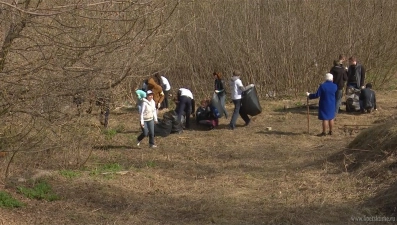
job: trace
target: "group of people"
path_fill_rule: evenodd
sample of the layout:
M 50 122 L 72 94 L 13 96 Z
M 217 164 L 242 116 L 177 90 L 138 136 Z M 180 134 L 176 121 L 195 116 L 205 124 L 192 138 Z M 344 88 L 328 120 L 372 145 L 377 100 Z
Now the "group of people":
M 340 55 L 338 60 L 334 60 L 334 64 L 329 73 L 325 74 L 325 82 L 320 85 L 316 93 L 306 93 L 307 97 L 310 99 L 320 98 L 319 104 L 318 119 L 322 121 L 322 133 L 318 136 L 327 136 L 326 132 L 328 127 L 328 135 L 332 135 L 335 117 L 339 110 L 342 100 L 343 92 L 346 82 L 346 89 L 351 88 L 360 90 L 359 99 L 360 111 L 369 113 L 373 110 L 377 110 L 375 93 L 372 89 L 372 83 L 367 83 L 364 87 L 365 77 L 365 70 L 362 64 L 358 63 L 356 57 L 353 56 L 348 59 L 349 63 L 349 66 L 344 67 L 344 63 L 346 59 L 344 55 Z
M 208 99 L 202 100 L 199 107 L 195 110 L 196 104 L 191 90 L 184 87 L 178 89 L 174 102 L 176 103 L 175 113 L 176 113 L 178 122 L 182 122 L 184 116 L 185 126 L 186 130 L 190 128 L 190 116 L 196 117 L 197 124 L 204 125 L 212 129 L 219 125 L 219 118 L 224 115 L 227 120 L 229 115 L 225 106 L 226 102 L 226 94 L 225 83 L 220 72 L 216 71 L 213 73 L 214 79 L 214 94 L 219 107 L 215 107 L 212 101 Z M 166 77 L 157 73 L 155 75 L 144 81 L 143 88 L 135 90 L 138 100 L 137 104 L 140 116 L 140 124 L 142 132 L 137 139 L 137 145 L 139 146 L 142 140 L 149 135 L 149 145 L 152 149 L 157 147 L 154 142 L 154 128 L 158 121 L 157 110 L 168 109 L 169 105 L 168 98 L 171 87 Z M 245 87 L 240 78 L 242 72 L 235 70 L 230 80 L 231 96 L 234 106 L 233 114 L 229 123 L 228 128 L 233 131 L 236 127 L 236 122 L 239 115 L 245 121 L 245 125 L 249 125 L 251 120 L 244 111 L 240 110 L 241 106 L 242 92 L 247 89 L 254 86 L 252 84 Z

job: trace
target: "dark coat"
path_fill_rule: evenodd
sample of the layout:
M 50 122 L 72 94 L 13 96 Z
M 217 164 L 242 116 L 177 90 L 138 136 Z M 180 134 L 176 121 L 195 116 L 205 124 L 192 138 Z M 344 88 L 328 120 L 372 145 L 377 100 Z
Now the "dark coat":
M 331 68 L 330 72 L 333 76 L 333 83 L 337 85 L 338 86 L 338 90 L 343 90 L 344 85 L 347 80 L 348 79 L 346 70 L 342 66 L 338 65 Z
M 222 79 L 215 79 L 214 85 L 214 89 L 219 91 L 218 96 L 221 96 L 225 95 L 226 91 L 225 93 L 224 83 Z
M 359 100 L 363 102 L 363 107 L 364 109 L 368 109 L 372 108 L 377 109 L 376 102 L 376 98 L 375 93 L 372 89 L 368 88 L 364 88 L 366 89 L 362 89 L 359 98 Z
M 364 85 L 365 77 L 365 69 L 361 64 L 357 63 L 356 65 L 350 65 L 348 69 L 347 76 L 348 74 L 348 83 L 356 83 L 358 88 L 359 88 Z
M 309 99 L 311 99 L 320 98 L 319 103 L 318 119 L 321 120 L 331 120 L 335 118 L 335 113 L 336 101 L 335 94 L 337 90 L 337 85 L 335 84 L 331 81 L 327 81 L 323 83 L 322 83 L 315 94 L 311 94 L 309 95 Z

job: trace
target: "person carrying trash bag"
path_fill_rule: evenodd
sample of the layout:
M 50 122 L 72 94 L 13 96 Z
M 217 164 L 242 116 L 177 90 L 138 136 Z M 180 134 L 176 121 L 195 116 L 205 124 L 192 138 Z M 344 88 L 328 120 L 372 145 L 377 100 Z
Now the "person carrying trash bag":
M 237 70 L 235 70 L 232 77 L 231 78 L 230 82 L 231 88 L 231 97 L 234 105 L 234 109 L 233 114 L 231 120 L 229 124 L 229 128 L 230 130 L 234 130 L 236 126 L 236 122 L 239 114 L 241 117 L 245 122 L 245 126 L 249 125 L 249 124 L 251 120 L 248 115 L 247 113 L 242 110 L 240 110 L 241 108 L 242 96 L 242 92 L 247 89 L 254 86 L 253 84 L 249 85 L 246 87 L 244 87 L 241 80 L 240 81 L 241 72 Z
M 222 74 L 219 72 L 215 71 L 213 74 L 214 78 L 215 78 L 214 85 L 214 95 L 212 101 L 211 99 L 211 104 L 215 107 L 216 107 L 219 112 L 221 115 L 221 117 L 224 113 L 226 120 L 228 117 L 228 113 L 225 107 L 226 101 L 226 91 L 224 86 L 224 82 L 222 78 Z
M 319 102 L 318 119 L 322 121 L 322 133 L 317 136 L 327 136 L 326 132 L 327 126 L 329 129 L 328 135 L 332 135 L 334 123 L 335 114 L 336 102 L 335 94 L 338 88 L 336 84 L 333 83 L 333 76 L 330 72 L 325 75 L 325 82 L 320 85 L 316 93 L 312 93 L 306 92 L 306 94 L 309 99 L 313 99 L 320 98 Z

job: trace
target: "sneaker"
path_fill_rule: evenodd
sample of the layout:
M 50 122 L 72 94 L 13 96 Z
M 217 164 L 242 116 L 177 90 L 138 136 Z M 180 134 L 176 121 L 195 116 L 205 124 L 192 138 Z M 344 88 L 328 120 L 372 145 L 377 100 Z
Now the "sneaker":
M 326 133 L 324 132 L 321 133 L 316 136 L 321 137 L 326 136 Z
M 157 145 L 150 145 L 150 148 L 157 148 Z
M 332 135 L 333 133 L 334 132 L 330 131 L 329 130 L 328 135 Z
M 140 141 L 137 141 L 137 144 L 135 145 L 140 146 Z

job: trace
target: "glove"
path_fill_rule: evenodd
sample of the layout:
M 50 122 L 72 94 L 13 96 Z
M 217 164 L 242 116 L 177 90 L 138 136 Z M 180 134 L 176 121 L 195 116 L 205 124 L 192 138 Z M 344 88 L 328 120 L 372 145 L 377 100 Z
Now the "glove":
M 345 67 L 345 70 L 348 70 L 348 67 Z
M 254 87 L 254 84 L 250 84 L 251 87 Z
M 219 93 L 220 91 L 219 90 L 215 90 L 215 93 Z
M 306 93 L 307 98 L 310 94 L 309 92 L 306 92 Z
M 157 108 L 160 108 L 161 107 L 161 103 L 158 103 L 157 106 Z
M 361 86 L 361 89 L 364 89 L 365 87 L 366 86 Z
M 163 90 L 160 94 L 162 97 L 164 94 Z

